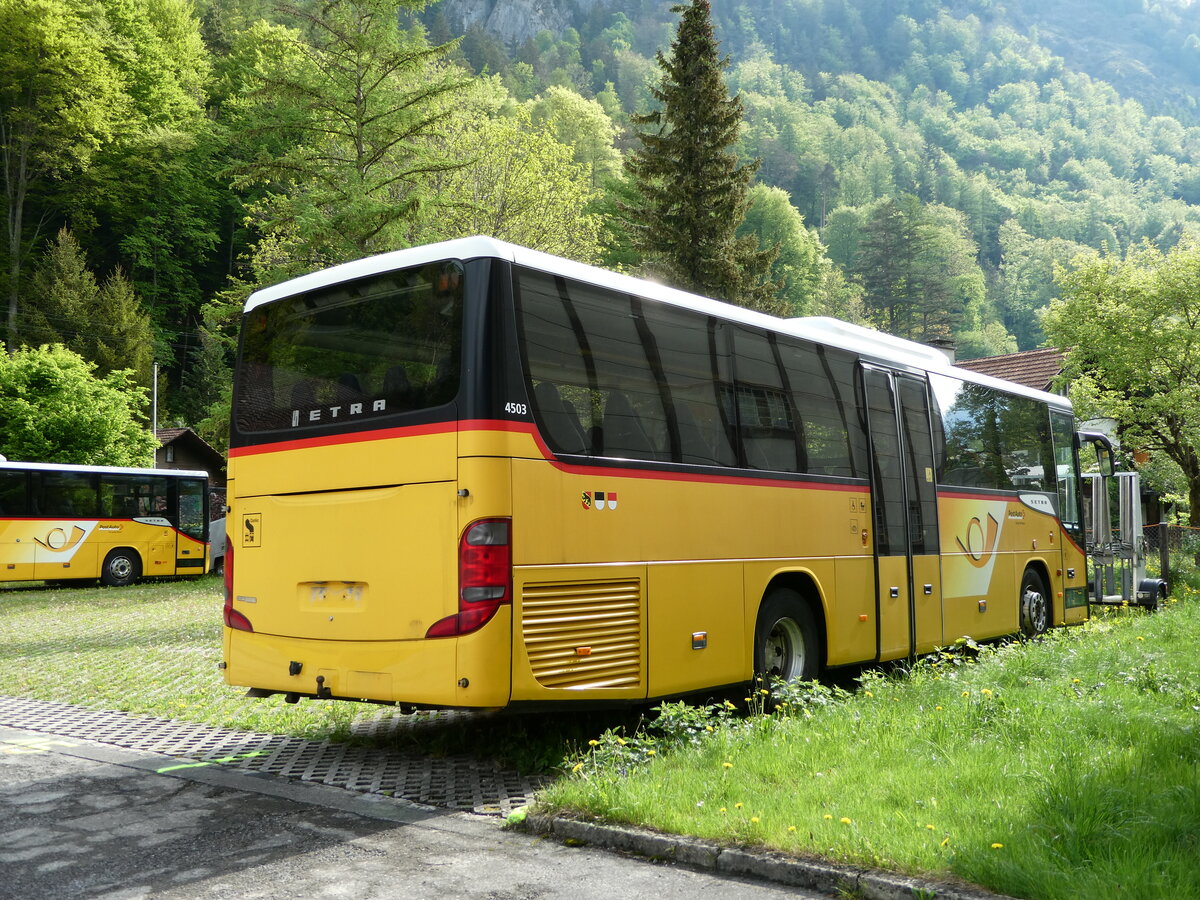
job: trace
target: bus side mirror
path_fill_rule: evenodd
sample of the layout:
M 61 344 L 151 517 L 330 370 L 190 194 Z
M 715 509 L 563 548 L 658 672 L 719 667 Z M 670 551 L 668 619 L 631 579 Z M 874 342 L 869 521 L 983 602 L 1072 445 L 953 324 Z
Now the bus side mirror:
M 1079 432 L 1077 436 L 1081 447 L 1085 444 L 1091 444 L 1095 450 L 1097 465 L 1102 476 L 1108 479 L 1114 475 L 1116 468 L 1112 445 L 1107 435 L 1097 432 Z

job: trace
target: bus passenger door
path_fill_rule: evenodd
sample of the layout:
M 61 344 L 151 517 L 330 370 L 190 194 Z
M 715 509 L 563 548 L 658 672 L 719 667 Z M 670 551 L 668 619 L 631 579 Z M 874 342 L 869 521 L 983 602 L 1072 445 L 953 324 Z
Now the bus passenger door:
M 207 495 L 205 482 L 198 479 L 180 479 L 178 483 L 178 534 L 176 540 L 176 574 L 202 574 L 205 570 L 207 554 L 205 544 L 207 540 Z
M 930 650 L 943 642 L 941 593 L 936 512 L 936 495 L 929 395 L 924 380 L 910 375 L 864 366 L 864 382 L 872 456 L 872 496 L 877 582 L 878 658 L 892 659 Z

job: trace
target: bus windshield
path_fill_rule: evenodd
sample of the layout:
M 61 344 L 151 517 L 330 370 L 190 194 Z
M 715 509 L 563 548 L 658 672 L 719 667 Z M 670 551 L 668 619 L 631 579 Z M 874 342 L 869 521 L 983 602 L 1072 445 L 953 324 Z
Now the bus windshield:
M 241 433 L 301 429 L 328 429 L 370 421 L 375 425 L 380 417 L 443 405 L 457 396 L 461 353 L 462 267 L 451 261 L 387 273 L 298 295 L 252 309 L 245 317 L 235 420 Z

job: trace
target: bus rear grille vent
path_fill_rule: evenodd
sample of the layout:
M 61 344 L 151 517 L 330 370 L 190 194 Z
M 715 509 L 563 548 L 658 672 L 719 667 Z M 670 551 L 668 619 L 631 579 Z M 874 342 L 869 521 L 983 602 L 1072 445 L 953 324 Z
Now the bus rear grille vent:
M 522 627 L 525 646 L 534 676 L 541 685 L 551 688 L 619 688 L 637 686 L 641 680 L 641 661 L 640 582 L 631 580 L 560 583 L 537 583 L 525 585 L 522 594 Z

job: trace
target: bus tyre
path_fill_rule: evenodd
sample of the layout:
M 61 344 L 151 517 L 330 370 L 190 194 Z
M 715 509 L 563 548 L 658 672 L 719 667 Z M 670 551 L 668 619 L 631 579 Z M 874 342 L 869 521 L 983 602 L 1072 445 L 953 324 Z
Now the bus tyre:
M 760 607 L 756 623 L 754 645 L 754 670 L 756 675 L 767 680 L 777 678 L 783 681 L 814 679 L 817 675 L 820 661 L 818 632 L 810 608 L 796 591 L 785 588 L 777 588 L 768 594 Z
M 101 574 L 101 583 L 108 586 L 125 586 L 137 581 L 141 573 L 140 558 L 136 552 L 127 548 L 120 548 L 112 551 L 106 556 Z
M 1027 636 L 1032 637 L 1042 634 L 1047 630 L 1049 619 L 1049 608 L 1046 590 L 1040 574 L 1033 569 L 1026 569 L 1022 581 L 1020 601 L 1020 623 L 1022 632 Z

